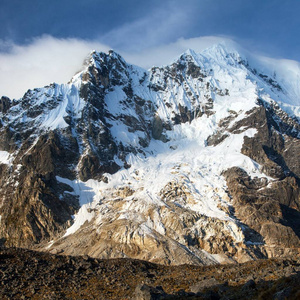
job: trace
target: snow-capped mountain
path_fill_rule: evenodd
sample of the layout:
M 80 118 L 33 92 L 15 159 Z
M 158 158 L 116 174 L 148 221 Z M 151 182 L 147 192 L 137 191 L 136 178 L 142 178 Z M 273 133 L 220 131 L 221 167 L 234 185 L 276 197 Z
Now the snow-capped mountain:
M 88 254 L 100 258 L 133 257 L 166 264 L 178 264 L 182 263 L 207 264 L 226 261 L 243 261 L 258 258 L 298 253 L 300 244 L 299 152 L 300 124 L 300 70 L 299 65 L 294 65 L 292 70 L 241 53 L 223 44 L 219 44 L 200 53 L 188 50 L 170 65 L 146 70 L 129 64 L 119 55 L 112 51 L 107 54 L 94 51 L 87 57 L 82 70 L 66 84 L 52 84 L 43 88 L 29 90 L 20 100 L 11 100 L 3 96 L 0 101 L 1 120 L 0 127 L 0 180 L 1 218 L 0 235 L 6 244 L 72 254 Z

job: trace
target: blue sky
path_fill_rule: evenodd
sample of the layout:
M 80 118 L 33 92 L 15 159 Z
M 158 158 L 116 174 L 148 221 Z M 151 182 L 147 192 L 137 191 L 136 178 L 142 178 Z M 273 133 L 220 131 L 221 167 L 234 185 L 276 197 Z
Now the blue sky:
M 166 0 L 122 0 L 99 1 L 93 0 L 54 0 L 50 1 L 34 0 L 0 0 L 0 71 L 14 72 L 9 69 L 9 65 L 13 65 L 14 69 L 23 68 L 16 63 L 26 59 L 28 64 L 37 66 L 39 62 L 43 65 L 43 55 L 47 61 L 51 60 L 43 51 L 50 52 L 46 49 L 52 49 L 53 59 L 59 63 L 64 60 L 63 55 L 59 53 L 64 49 L 70 52 L 74 58 L 81 57 L 91 47 L 101 50 L 112 48 L 134 62 L 139 62 L 143 64 L 142 57 L 152 62 L 150 53 L 154 53 L 152 57 L 157 56 L 158 50 L 163 48 L 170 49 L 181 41 L 200 39 L 209 36 L 212 40 L 225 37 L 233 40 L 251 51 L 277 58 L 285 58 L 300 61 L 300 1 L 296 0 Z M 0 94 L 6 90 L 0 82 Z M 38 56 L 37 62 L 30 61 Z M 76 50 L 72 50 L 71 46 L 76 45 Z M 173 59 L 171 50 L 169 59 Z M 184 42 L 180 50 L 184 48 Z
M 0 5 L 0 39 L 21 44 L 30 42 L 32 38 L 47 34 L 60 38 L 77 38 L 97 41 L 107 44 L 113 48 L 132 51 L 165 43 L 173 42 L 180 38 L 191 38 L 210 35 L 225 35 L 231 37 L 242 44 L 272 55 L 293 59 L 300 60 L 300 1 L 296 0 L 187 0 L 183 1 L 157 0 L 142 1 L 138 0 L 109 1 L 83 0 L 54 0 L 50 1 L 32 0 L 1 0 Z

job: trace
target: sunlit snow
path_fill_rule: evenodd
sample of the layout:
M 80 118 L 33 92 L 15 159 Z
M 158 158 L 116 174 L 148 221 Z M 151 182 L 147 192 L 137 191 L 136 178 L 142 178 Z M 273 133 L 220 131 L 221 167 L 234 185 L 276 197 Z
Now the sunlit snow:
M 10 164 L 12 159 L 10 157 L 10 153 L 6 151 L 0 151 L 0 162 L 1 164 L 5 164 L 9 165 Z

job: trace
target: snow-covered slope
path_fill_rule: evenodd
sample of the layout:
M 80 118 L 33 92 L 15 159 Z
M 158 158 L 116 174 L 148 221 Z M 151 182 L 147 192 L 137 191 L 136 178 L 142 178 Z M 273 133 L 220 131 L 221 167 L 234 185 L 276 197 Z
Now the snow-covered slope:
M 84 253 L 100 257 L 130 256 L 168 264 L 189 263 L 210 263 L 231 259 L 240 261 L 276 254 L 267 247 L 272 247 L 274 239 L 266 230 L 262 232 L 248 220 L 249 214 L 255 214 L 261 207 L 261 192 L 268 204 L 270 191 L 280 189 L 283 184 L 294 192 L 286 206 L 297 210 L 299 199 L 299 185 L 288 180 L 298 180 L 299 160 L 296 154 L 296 163 L 289 159 L 299 146 L 299 64 L 287 65 L 288 71 L 281 65 L 273 66 L 270 61 L 249 57 L 221 43 L 200 53 L 188 50 L 169 66 L 155 67 L 147 71 L 127 63 L 112 50 L 107 54 L 93 51 L 86 60 L 82 71 L 75 75 L 68 84 L 55 84 L 27 92 L 22 99 L 12 101 L 1 97 L 1 161 L 6 167 L 1 171 L 11 185 L 21 184 L 16 192 L 2 184 L 2 216 L 15 213 L 15 206 L 24 193 L 21 186 L 32 185 L 40 192 L 27 194 L 24 201 L 36 203 L 43 214 L 30 219 L 31 204 L 26 204 L 25 214 L 20 213 L 20 223 L 23 217 L 30 234 L 21 233 L 19 240 L 15 223 L 8 218 L 4 219 L 1 233 L 10 243 L 20 245 L 37 243 L 51 251 L 62 251 L 73 254 Z M 284 211 L 279 209 L 277 219 L 267 216 L 257 221 L 258 226 L 264 226 L 266 220 L 277 228 L 280 223 L 297 233 Z M 237 183 L 234 175 L 242 169 L 249 178 Z M 250 190 L 257 195 L 255 200 L 246 200 Z M 53 199 L 63 207 L 63 212 L 58 212 Z M 7 228 L 15 234 L 13 239 L 6 235 Z M 16 200 L 6 203 L 8 193 Z M 51 221 L 43 221 L 48 213 Z M 252 213 L 244 213 L 251 206 Z M 248 187 L 246 199 L 244 185 Z M 42 243 L 51 240 L 49 246 Z M 295 246 L 287 245 L 288 250 Z

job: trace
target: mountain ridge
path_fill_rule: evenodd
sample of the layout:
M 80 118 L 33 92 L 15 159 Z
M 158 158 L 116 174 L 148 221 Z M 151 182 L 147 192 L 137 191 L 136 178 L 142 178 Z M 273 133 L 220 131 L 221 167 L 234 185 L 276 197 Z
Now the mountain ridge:
M 152 68 L 148 71 L 129 64 L 115 52 L 103 53 L 91 52 L 84 64 L 83 70 L 76 74 L 68 84 L 52 84 L 45 88 L 30 90 L 19 101 L 1 97 L 0 157 L 1 161 L 1 223 L 0 234 L 8 245 L 21 246 L 69 254 L 88 254 L 99 258 L 122 257 L 133 257 L 166 264 L 213 264 L 219 262 L 242 261 L 297 252 L 299 248 L 299 181 L 300 165 L 298 157 L 300 131 L 296 105 L 292 106 L 290 96 L 272 74 L 261 74 L 236 52 L 232 53 L 222 45 L 218 45 L 199 54 L 189 50 L 169 66 Z

